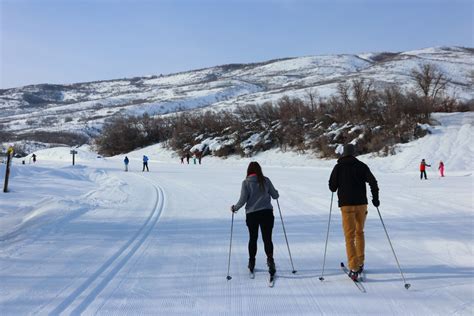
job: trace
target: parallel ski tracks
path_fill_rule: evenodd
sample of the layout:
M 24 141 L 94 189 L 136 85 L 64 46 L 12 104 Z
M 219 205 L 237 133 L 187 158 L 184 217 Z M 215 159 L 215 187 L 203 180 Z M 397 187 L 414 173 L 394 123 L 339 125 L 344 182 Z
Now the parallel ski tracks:
M 147 219 L 137 232 L 118 250 L 93 273 L 55 308 L 50 313 L 50 315 L 57 315 L 62 313 L 76 315 L 82 314 L 114 278 L 119 272 L 130 260 L 147 239 L 161 216 L 165 203 L 165 195 L 162 188 L 148 180 L 154 188 L 156 192 L 156 197 L 154 206 Z

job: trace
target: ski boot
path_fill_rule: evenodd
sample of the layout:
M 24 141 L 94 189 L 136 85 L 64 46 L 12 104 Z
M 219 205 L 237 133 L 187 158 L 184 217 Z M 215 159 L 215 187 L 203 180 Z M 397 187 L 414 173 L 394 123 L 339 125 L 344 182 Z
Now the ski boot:
M 274 259 L 272 258 L 267 258 L 267 263 L 269 270 L 268 270 L 271 276 L 275 275 L 276 271 Z
M 358 271 L 350 270 L 348 275 L 352 280 L 356 282 L 358 281 L 358 277 L 359 275 Z
M 255 258 L 249 258 L 248 267 L 248 268 L 250 271 L 250 273 L 254 273 L 255 265 L 256 261 Z

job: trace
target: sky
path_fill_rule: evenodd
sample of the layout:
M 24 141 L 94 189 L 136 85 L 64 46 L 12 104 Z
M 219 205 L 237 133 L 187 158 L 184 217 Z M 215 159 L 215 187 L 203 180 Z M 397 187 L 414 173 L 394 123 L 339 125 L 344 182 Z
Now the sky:
M 391 51 L 396 52 L 435 46 L 462 46 L 473 47 L 473 1 L 469 0 L 267 0 L 134 0 L 0 0 L 0 89 L 43 83 L 59 84 L 172 73 L 224 64 L 258 62 L 277 58 L 329 54 Z

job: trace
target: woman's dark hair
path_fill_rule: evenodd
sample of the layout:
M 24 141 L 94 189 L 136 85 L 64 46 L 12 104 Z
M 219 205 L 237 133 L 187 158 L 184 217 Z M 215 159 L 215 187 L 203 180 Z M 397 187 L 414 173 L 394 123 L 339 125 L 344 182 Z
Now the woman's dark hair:
M 255 161 L 251 162 L 250 163 L 247 170 L 247 176 L 251 175 L 252 174 L 256 174 L 259 185 L 261 190 L 264 190 L 265 178 L 262 171 L 261 166 Z

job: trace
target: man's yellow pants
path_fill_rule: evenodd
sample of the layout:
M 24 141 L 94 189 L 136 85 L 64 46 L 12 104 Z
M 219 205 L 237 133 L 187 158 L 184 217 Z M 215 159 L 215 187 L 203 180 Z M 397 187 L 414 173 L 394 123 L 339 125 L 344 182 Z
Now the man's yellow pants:
M 349 206 L 341 206 L 342 217 L 342 221 L 346 245 L 346 250 L 349 269 L 356 271 L 358 270 L 360 266 L 364 264 L 365 256 L 365 248 L 364 227 L 367 214 L 367 205 L 353 205 Z

